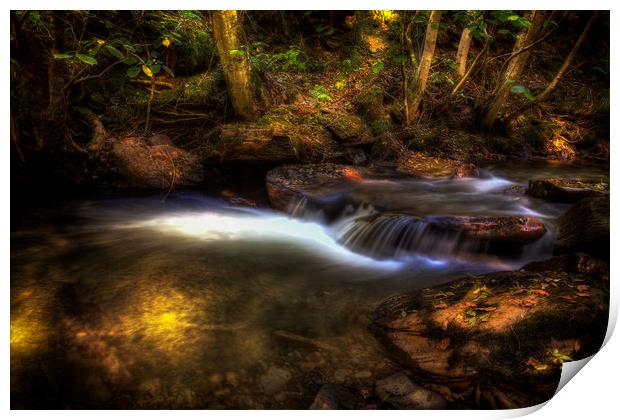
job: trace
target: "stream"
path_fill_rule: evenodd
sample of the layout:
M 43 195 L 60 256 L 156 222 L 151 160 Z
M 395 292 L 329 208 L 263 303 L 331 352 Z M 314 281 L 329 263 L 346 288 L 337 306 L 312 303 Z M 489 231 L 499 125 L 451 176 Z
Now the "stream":
M 171 193 L 164 202 L 159 195 L 135 197 L 101 196 L 58 202 L 21 211 L 11 233 L 11 408 L 308 408 L 320 386 L 326 383 L 349 383 L 364 387 L 401 369 L 389 359 L 367 328 L 375 307 L 392 294 L 441 284 L 460 276 L 517 268 L 530 261 L 549 258 L 552 251 L 555 221 L 569 206 L 504 191 L 514 185 L 527 186 L 528 179 L 547 176 L 609 179 L 607 171 L 564 164 L 502 163 L 484 165 L 480 178 L 426 180 L 393 174 L 363 181 L 348 191 L 325 191 L 325 197 L 345 194 L 366 205 L 350 208 L 335 220 L 327 220 L 322 213 L 298 206 L 293 217 L 267 209 L 231 205 L 222 199 L 195 192 Z M 541 219 L 549 229 L 544 236 L 510 257 L 455 252 L 458 237 L 442 242 L 430 252 L 420 245 L 413 251 L 391 253 L 361 252 L 347 240 L 359 219 L 383 210 L 417 216 L 527 216 Z M 381 251 L 383 242 L 397 226 L 388 224 L 370 239 L 373 251 Z

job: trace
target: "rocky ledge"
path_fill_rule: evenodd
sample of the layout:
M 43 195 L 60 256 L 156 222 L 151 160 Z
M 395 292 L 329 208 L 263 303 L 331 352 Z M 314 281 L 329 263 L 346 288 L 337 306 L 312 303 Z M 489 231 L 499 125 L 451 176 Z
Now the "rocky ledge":
M 433 288 L 391 297 L 378 307 L 371 329 L 388 350 L 388 354 L 423 378 L 445 388 L 447 394 L 458 394 L 479 406 L 507 408 L 523 407 L 540 403 L 551 397 L 557 385 L 562 363 L 590 356 L 600 348 L 606 331 L 609 301 L 609 278 L 606 264 L 585 255 L 571 255 L 531 264 L 520 270 L 467 277 Z

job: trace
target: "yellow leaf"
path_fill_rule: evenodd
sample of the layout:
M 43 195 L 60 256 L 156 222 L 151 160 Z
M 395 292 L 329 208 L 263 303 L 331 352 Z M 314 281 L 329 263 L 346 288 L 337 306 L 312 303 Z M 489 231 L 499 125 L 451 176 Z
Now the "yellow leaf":
M 171 45 L 171 41 L 169 39 L 165 38 L 162 41 L 162 45 L 166 46 L 164 47 L 169 47 Z
M 143 65 L 142 68 L 143 72 L 149 77 L 151 78 L 153 77 L 153 73 L 150 68 L 146 65 Z
M 99 39 L 96 41 L 98 45 L 104 45 L 105 43 L 105 41 L 101 39 Z

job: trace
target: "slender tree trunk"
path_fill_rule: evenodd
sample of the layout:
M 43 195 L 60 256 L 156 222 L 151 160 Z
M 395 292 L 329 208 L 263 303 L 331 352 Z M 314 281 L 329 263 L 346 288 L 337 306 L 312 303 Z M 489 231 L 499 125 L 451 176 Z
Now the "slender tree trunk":
M 258 108 L 256 100 L 256 90 L 252 84 L 250 60 L 246 54 L 231 54 L 230 51 L 240 51 L 241 47 L 239 28 L 239 23 L 236 11 L 232 10 L 213 11 L 213 21 L 214 35 L 229 95 L 235 114 L 243 119 L 250 120 L 255 119 L 258 115 Z
M 471 43 L 471 36 L 469 28 L 464 28 L 462 33 L 457 51 L 456 57 L 457 67 L 457 74 L 460 80 L 462 79 L 466 72 L 467 60 Z
M 532 23 L 530 27 L 527 31 L 523 31 L 518 35 L 513 48 L 513 52 L 508 60 L 509 60 L 497 84 L 491 99 L 483 110 L 480 124 L 484 129 L 491 130 L 493 127 L 500 111 L 503 107 L 508 97 L 512 85 L 520 78 L 521 74 L 527 63 L 531 50 L 530 45 L 534 43 L 544 20 L 545 15 L 545 11 L 527 11 L 526 16 Z
M 583 43 L 589 32 L 598 14 L 595 10 L 587 23 L 580 36 L 567 56 L 563 64 L 547 87 L 536 97 L 536 101 L 539 102 L 546 98 L 549 94 L 557 85 L 559 81 L 563 76 L 566 72 L 571 64 L 577 52 Z
M 543 102 L 546 98 L 555 88 L 570 66 L 579 49 L 586 38 L 598 15 L 598 11 L 594 11 L 579 37 L 566 57 L 562 65 L 551 81 L 543 91 L 536 96 L 535 100 L 529 103 L 508 117 L 508 121 L 512 121 L 527 110 L 538 103 Z
M 459 81 L 452 90 L 451 96 L 455 96 L 465 83 L 471 74 L 473 70 L 476 66 L 481 57 L 485 54 L 488 49 L 489 45 L 489 41 L 486 41 L 484 46 L 480 52 L 476 56 L 474 60 L 471 65 L 463 75 Z
M 416 79 L 411 90 L 411 100 L 409 106 L 409 114 L 410 118 L 414 118 L 419 115 L 419 110 L 421 103 L 423 94 L 426 88 L 428 78 L 435 49 L 441 15 L 441 11 L 434 10 L 431 13 L 428 25 L 426 31 L 423 50 L 417 70 Z M 411 122 L 407 120 L 407 125 Z

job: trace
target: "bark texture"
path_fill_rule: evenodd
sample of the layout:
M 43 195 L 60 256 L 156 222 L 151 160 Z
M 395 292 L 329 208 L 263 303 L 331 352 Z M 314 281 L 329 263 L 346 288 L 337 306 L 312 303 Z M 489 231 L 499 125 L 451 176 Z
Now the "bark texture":
M 408 108 L 410 119 L 419 115 L 419 109 L 426 86 L 434 54 L 441 15 L 441 11 L 434 10 L 431 13 L 425 34 L 424 47 L 416 75 L 416 79 L 412 87 L 411 100 Z
M 525 16 L 532 23 L 530 27 L 527 31 L 523 31 L 518 35 L 514 45 L 512 53 L 499 80 L 493 95 L 487 105 L 483 110 L 481 121 L 481 126 L 486 129 L 492 129 L 499 113 L 503 107 L 508 97 L 511 88 L 516 81 L 518 81 L 526 65 L 531 52 L 530 46 L 535 42 L 546 15 L 544 11 L 528 11 Z
M 258 109 L 251 78 L 251 67 L 247 55 L 243 54 L 231 54 L 230 51 L 240 51 L 241 45 L 239 30 L 239 23 L 237 12 L 233 10 L 213 11 L 213 20 L 214 36 L 224 74 L 228 92 L 235 114 L 243 119 L 250 120 L 255 119 L 258 115 Z
M 471 43 L 471 36 L 469 28 L 464 28 L 461 36 L 456 56 L 457 68 L 457 74 L 459 79 L 463 77 L 466 71 L 467 59 Z

